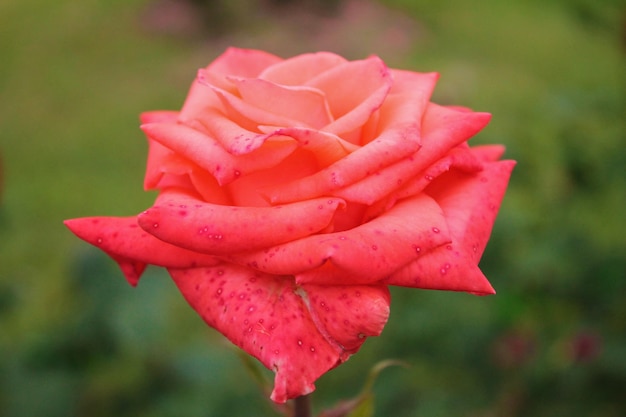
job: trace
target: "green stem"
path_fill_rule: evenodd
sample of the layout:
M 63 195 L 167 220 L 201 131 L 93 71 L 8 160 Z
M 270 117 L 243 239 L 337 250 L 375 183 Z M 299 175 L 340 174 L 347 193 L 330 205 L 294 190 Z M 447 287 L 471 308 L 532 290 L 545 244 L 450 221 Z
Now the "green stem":
M 295 398 L 294 417 L 312 417 L 311 408 L 311 400 L 310 395 L 300 396 Z

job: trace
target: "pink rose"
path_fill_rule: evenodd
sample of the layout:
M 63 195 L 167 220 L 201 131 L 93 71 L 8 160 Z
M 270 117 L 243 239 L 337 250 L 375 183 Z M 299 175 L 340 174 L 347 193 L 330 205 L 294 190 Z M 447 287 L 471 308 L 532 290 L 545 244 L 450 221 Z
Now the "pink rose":
M 276 373 L 272 400 L 279 402 L 314 391 L 314 381 L 357 351 L 368 336 L 379 336 L 388 318 L 390 299 L 388 285 L 490 294 L 494 291 L 477 266 L 490 234 L 514 161 L 498 161 L 504 149 L 500 146 L 469 147 L 466 142 L 487 124 L 491 115 L 429 102 L 438 75 L 389 69 L 377 56 L 353 62 L 331 53 L 304 54 L 285 60 L 264 52 L 231 48 L 199 73 L 180 112 L 159 111 L 142 114 L 143 127 L 150 147 L 144 188 L 160 190 L 155 205 L 139 215 L 127 218 L 99 217 L 69 220 L 65 223 L 77 236 L 102 249 L 118 262 L 128 281 L 135 286 L 147 263 L 166 267 L 185 298 L 207 323 Z

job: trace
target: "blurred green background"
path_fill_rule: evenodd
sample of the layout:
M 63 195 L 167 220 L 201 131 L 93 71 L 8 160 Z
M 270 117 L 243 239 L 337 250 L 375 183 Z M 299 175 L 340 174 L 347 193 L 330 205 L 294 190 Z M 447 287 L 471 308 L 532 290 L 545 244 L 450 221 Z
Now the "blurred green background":
M 492 122 L 473 143 L 503 143 L 518 164 L 482 265 L 499 294 L 485 298 L 463 294 L 394 289 L 391 319 L 381 338 L 369 339 L 357 356 L 319 380 L 314 398 L 316 411 L 357 393 L 368 370 L 381 359 L 399 358 L 412 366 L 385 370 L 376 383 L 376 416 L 577 416 L 616 417 L 626 415 L 626 282 L 626 189 L 625 2 L 617 0 L 532 0 L 504 2 L 493 0 L 434 2 L 423 0 L 267 1 L 67 0 L 0 0 L 0 149 L 3 179 L 0 216 L 0 415 L 5 417 L 56 416 L 266 416 L 277 415 L 247 373 L 234 350 L 217 333 L 207 328 L 183 300 L 163 270 L 150 269 L 136 290 L 129 287 L 111 260 L 67 232 L 62 219 L 94 215 L 132 215 L 149 206 L 155 195 L 141 191 L 147 144 L 138 128 L 138 113 L 150 109 L 179 109 L 197 69 L 210 62 L 229 45 L 265 49 L 283 56 L 315 50 L 332 50 L 354 59 L 378 53 L 390 66 L 442 74 L 433 100 L 445 104 L 459 104 L 494 113 Z

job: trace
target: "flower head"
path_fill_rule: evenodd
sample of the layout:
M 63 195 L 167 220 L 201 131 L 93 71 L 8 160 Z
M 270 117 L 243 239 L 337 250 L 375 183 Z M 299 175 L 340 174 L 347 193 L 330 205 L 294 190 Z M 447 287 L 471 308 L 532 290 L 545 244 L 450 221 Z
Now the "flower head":
M 150 146 L 144 188 L 160 191 L 154 205 L 133 218 L 99 217 L 65 221 L 76 235 L 103 250 L 116 260 L 130 283 L 136 285 L 147 263 L 165 267 L 190 305 L 209 324 L 276 373 L 273 400 L 279 402 L 313 391 L 315 380 L 357 351 L 368 336 L 380 335 L 389 315 L 389 285 L 491 294 L 493 289 L 478 267 L 514 163 L 500 160 L 502 146 L 469 147 L 467 141 L 487 124 L 491 115 L 429 102 L 438 74 L 389 69 L 379 57 L 350 61 L 326 51 L 283 59 L 262 51 L 231 48 L 199 72 L 180 111 L 154 111 L 140 117 Z

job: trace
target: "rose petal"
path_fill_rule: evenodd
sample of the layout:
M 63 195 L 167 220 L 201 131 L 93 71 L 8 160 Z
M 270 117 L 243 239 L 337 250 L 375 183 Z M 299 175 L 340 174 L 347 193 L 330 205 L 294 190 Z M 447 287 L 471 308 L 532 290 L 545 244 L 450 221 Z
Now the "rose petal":
M 197 77 L 191 85 L 184 103 L 180 111 L 178 118 L 180 122 L 188 123 L 200 115 L 202 115 L 205 109 L 220 108 L 220 101 L 215 93 L 201 77 Z M 218 80 L 214 81 L 214 85 L 218 85 L 221 83 Z M 221 88 L 226 88 L 226 85 L 222 85 Z
M 265 132 L 271 132 L 275 134 L 288 136 L 296 140 L 301 148 L 311 151 L 318 162 L 320 167 L 326 167 L 351 153 L 360 147 L 344 140 L 338 136 L 330 133 L 313 129 L 290 127 L 292 128 L 281 128 L 277 130 L 273 127 L 260 126 L 259 129 Z
M 356 351 L 367 335 L 379 335 L 386 320 L 389 299 L 385 287 L 343 287 L 328 289 L 310 286 L 298 287 L 287 277 L 278 277 L 232 265 L 222 265 L 212 268 L 200 268 L 183 270 L 171 269 L 170 274 L 188 302 L 208 324 L 218 330 L 232 342 L 261 361 L 267 367 L 276 372 L 274 389 L 271 398 L 276 402 L 283 403 L 288 399 L 313 392 L 315 380 L 329 370 L 348 358 L 349 353 L 343 351 L 337 340 L 353 343 L 352 351 Z M 343 312 L 347 312 L 348 324 L 324 326 Z M 318 308 L 320 302 L 336 305 L 336 309 L 327 312 Z
M 274 64 L 262 71 L 258 78 L 273 82 L 278 84 L 296 86 L 303 85 L 308 81 L 320 74 L 327 71 L 332 68 L 347 62 L 345 58 L 330 52 L 320 52 L 316 53 L 302 54 Z
M 296 275 L 297 283 L 334 284 L 369 284 L 380 280 L 427 251 L 451 241 L 442 211 L 433 199 L 424 194 L 399 203 L 388 212 L 378 218 L 349 230 L 333 233 L 315 235 L 262 250 L 224 256 L 228 260 L 266 272 L 281 275 Z
M 220 185 L 228 183 L 243 175 L 273 166 L 277 164 L 298 147 L 294 141 L 269 141 L 261 148 L 254 152 L 236 157 L 223 149 L 216 140 L 195 129 L 179 124 L 159 123 L 143 124 L 141 127 L 147 136 L 188 159 L 210 172 L 217 180 Z
M 445 107 L 430 104 L 424 118 L 422 136 L 422 147 L 411 156 L 381 170 L 376 173 L 333 193 L 347 200 L 368 204 L 372 204 L 419 174 L 421 178 L 434 178 L 435 172 L 426 172 L 427 168 L 443 157 L 451 149 L 475 135 L 489 122 L 491 116 L 487 113 L 467 112 L 461 112 L 449 109 Z
M 142 124 L 149 123 L 162 122 L 169 123 L 167 122 L 175 123 L 178 119 L 179 111 L 166 111 L 160 110 L 158 111 L 152 111 L 144 112 L 140 114 L 140 120 Z
M 407 126 L 413 126 L 422 132 L 422 120 L 428 106 L 430 98 L 434 89 L 439 76 L 437 73 L 416 73 L 394 70 L 392 70 L 393 82 L 392 88 L 379 110 L 378 131 L 383 132 L 390 129 L 397 129 Z
M 198 127 L 198 122 L 200 127 L 198 130 L 205 131 L 208 135 L 217 140 L 226 151 L 236 156 L 246 154 L 256 150 L 264 144 L 270 137 L 275 136 L 270 133 L 259 133 L 256 124 L 250 128 L 255 130 L 246 129 L 240 123 L 236 123 L 232 118 L 226 116 L 217 110 L 209 109 L 204 109 L 206 110 L 193 121 L 190 125 L 192 127 Z
M 271 205 L 262 191 L 265 188 L 271 187 L 284 182 L 286 178 L 293 180 L 311 175 L 319 170 L 319 165 L 312 153 L 300 147 L 278 164 L 270 169 L 259 171 L 242 177 L 224 187 L 225 190 L 232 200 L 231 205 L 242 206 L 263 207 Z
M 393 207 L 396 201 L 421 193 L 425 188 L 431 184 L 433 180 L 452 169 L 456 169 L 466 172 L 477 172 L 483 169 L 483 161 L 473 152 L 474 148 L 464 147 L 458 147 L 453 149 L 446 155 L 429 167 L 421 174 L 405 181 L 401 179 L 396 180 L 398 187 L 384 197 L 368 205 L 368 210 L 364 217 L 366 220 L 377 216 Z M 379 193 L 370 193 L 370 198 L 380 197 Z M 352 193 L 355 190 L 348 187 Z M 345 194 L 351 197 L 351 192 Z M 385 175 L 386 170 L 380 175 Z M 337 194 L 345 195 L 339 192 Z
M 247 207 L 225 206 L 206 203 L 186 197 L 175 197 L 171 199 L 163 199 L 155 205 L 138 216 L 138 223 L 145 230 L 163 241 L 198 252 L 220 255 L 272 246 L 304 237 L 316 232 L 328 226 L 336 210 L 345 204 L 341 200 L 329 198 L 304 201 L 275 207 Z
M 300 126 L 307 127 L 304 123 L 294 119 L 281 115 L 276 114 L 260 108 L 250 105 L 234 94 L 221 89 L 214 88 L 215 93 L 219 97 L 222 107 L 225 109 L 226 117 L 235 121 L 237 125 L 249 130 L 255 130 L 257 125 L 284 126 Z
M 436 181 L 427 190 L 437 200 L 444 212 L 449 225 L 452 238 L 451 244 L 434 250 L 395 273 L 385 282 L 390 285 L 406 286 L 445 290 L 464 291 L 487 294 L 493 293 L 493 289 L 477 266 L 488 239 L 512 170 L 515 164 L 512 160 L 484 164 L 484 168 L 479 174 L 471 175 L 456 171 L 449 172 Z
M 389 316 L 390 295 L 387 286 L 383 285 L 377 286 L 321 286 L 306 284 L 301 287 L 306 293 L 305 300 L 316 326 L 325 335 L 326 339 L 342 347 L 346 354 L 353 354 L 357 352 L 367 336 L 378 336 L 382 331 Z M 343 360 L 347 360 L 347 355 Z
M 192 162 L 180 156 L 154 140 L 148 140 L 149 144 L 149 148 L 147 168 L 144 183 L 144 189 L 149 190 L 153 189 L 164 190 L 168 188 L 185 188 L 197 193 L 207 202 L 218 204 L 227 205 L 232 203 L 230 198 L 222 186 L 221 188 L 215 178 L 209 173 Z
M 409 126 L 402 130 L 396 131 L 387 131 L 366 146 L 360 148 L 333 164 L 308 177 L 286 183 L 266 192 L 271 202 L 275 204 L 319 197 L 323 195 L 332 195 L 335 190 L 345 187 L 372 174 L 377 171 L 415 152 L 420 146 L 418 131 Z
M 64 223 L 76 236 L 101 249 L 118 262 L 128 282 L 135 287 L 147 263 L 159 266 L 181 268 L 216 265 L 220 262 L 217 258 L 174 246 L 157 239 L 141 229 L 137 223 L 137 217 L 90 217 L 66 220 Z
M 354 111 L 359 114 L 364 113 L 360 106 L 363 102 L 368 103 L 365 107 L 372 107 L 370 113 L 378 107 L 391 87 L 392 82 L 389 70 L 381 59 L 377 57 L 371 57 L 364 60 L 352 61 L 336 66 L 322 73 L 318 76 L 306 82 L 306 86 L 313 87 L 324 92 L 328 102 L 330 110 L 336 120 Z M 337 130 L 331 131 L 337 134 Z
M 254 77 L 270 66 L 283 60 L 278 57 L 263 51 L 232 48 L 228 48 L 225 52 L 212 62 L 208 67 L 201 69 L 191 86 L 184 104 L 180 112 L 179 121 L 188 122 L 199 116 L 207 108 L 219 108 L 219 101 L 216 95 L 207 85 L 212 85 L 227 91 L 234 91 L 234 87 L 227 77 L 231 76 Z
M 283 86 L 260 79 L 237 79 L 233 81 L 237 87 L 243 101 L 249 105 L 267 111 L 279 117 L 294 120 L 301 125 L 316 128 L 320 128 L 330 123 L 333 119 L 323 92 L 315 88 L 299 86 Z M 253 119 L 260 124 L 266 124 L 259 120 Z M 285 126 L 294 126 L 292 123 Z
M 256 77 L 269 67 L 283 61 L 283 59 L 279 57 L 264 51 L 251 49 L 245 49 L 228 47 L 224 53 L 217 58 L 207 67 L 207 71 L 227 76 L 250 77 Z

